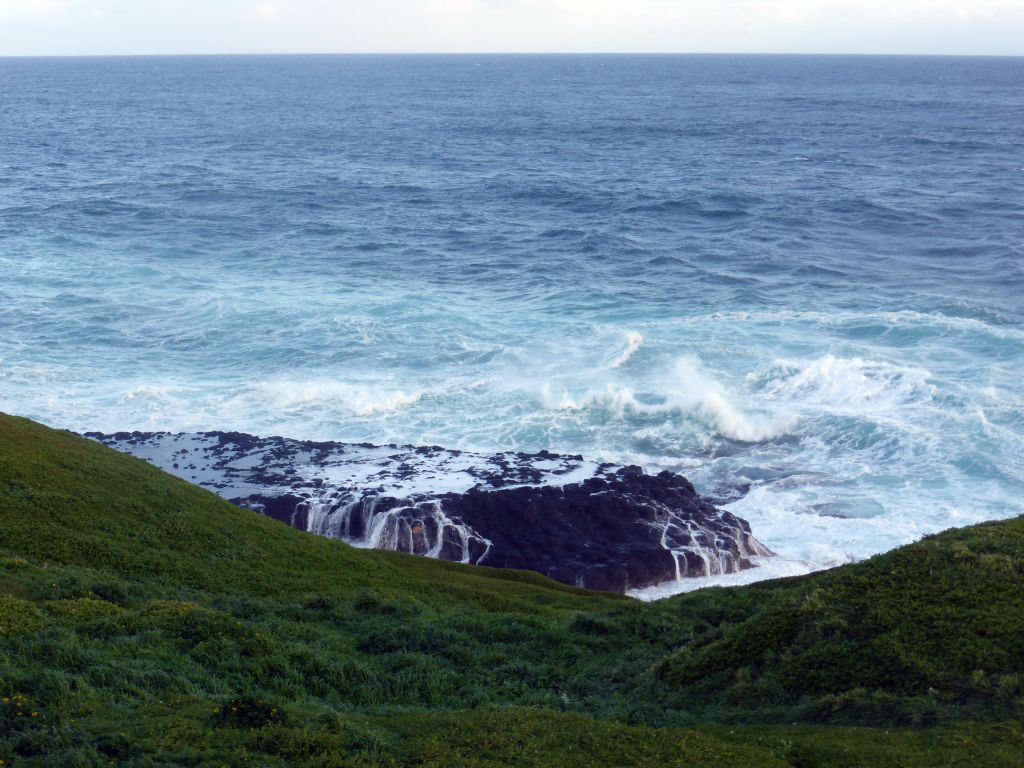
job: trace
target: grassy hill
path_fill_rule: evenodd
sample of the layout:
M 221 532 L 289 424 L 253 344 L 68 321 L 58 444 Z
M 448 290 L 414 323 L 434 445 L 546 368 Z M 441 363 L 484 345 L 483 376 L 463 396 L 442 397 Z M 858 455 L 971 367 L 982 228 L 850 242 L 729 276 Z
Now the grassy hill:
M 871 560 L 829 572 L 728 590 L 706 590 L 648 605 L 564 586 L 533 574 L 466 566 L 350 547 L 287 528 L 103 446 L 17 418 L 0 415 L 0 757 L 4 765 L 471 766 L 849 766 L 1021 766 L 1024 748 L 1024 521 L 1019 519 L 948 532 Z

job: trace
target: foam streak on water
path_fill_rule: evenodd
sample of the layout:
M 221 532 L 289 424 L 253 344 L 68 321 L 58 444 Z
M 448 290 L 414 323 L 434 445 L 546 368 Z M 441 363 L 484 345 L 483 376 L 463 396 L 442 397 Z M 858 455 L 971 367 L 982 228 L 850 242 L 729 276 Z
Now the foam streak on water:
M 1024 513 L 1024 76 L 1024 60 L 809 57 L 290 57 L 0 61 L 0 409 L 76 430 L 238 430 L 306 439 L 433 444 L 478 451 L 552 449 L 603 461 L 677 470 L 750 524 L 756 537 L 781 556 L 763 575 L 804 571 L 859 559 L 943 528 Z

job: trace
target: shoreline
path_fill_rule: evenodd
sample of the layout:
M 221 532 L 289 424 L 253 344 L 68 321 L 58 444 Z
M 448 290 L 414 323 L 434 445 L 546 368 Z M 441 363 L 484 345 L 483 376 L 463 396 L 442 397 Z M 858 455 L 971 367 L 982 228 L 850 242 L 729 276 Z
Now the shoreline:
M 648 474 L 639 467 L 589 461 L 578 455 L 514 452 L 483 454 L 430 446 L 354 444 L 255 437 L 244 433 L 88 433 L 84 436 L 141 459 L 243 507 L 258 511 L 289 526 L 365 548 L 385 549 L 464 563 L 535 571 L 566 584 L 626 594 L 651 588 L 671 593 L 680 582 L 747 573 L 775 555 L 756 538 L 747 521 L 713 505 L 682 475 L 668 472 Z

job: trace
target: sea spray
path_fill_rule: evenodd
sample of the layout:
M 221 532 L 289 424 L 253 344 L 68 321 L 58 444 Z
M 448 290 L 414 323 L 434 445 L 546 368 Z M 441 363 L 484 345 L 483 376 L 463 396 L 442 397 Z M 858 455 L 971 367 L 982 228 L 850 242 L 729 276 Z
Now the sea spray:
M 204 487 L 237 504 L 256 510 L 293 527 L 352 544 L 469 564 L 533 570 L 571 585 L 617 592 L 741 571 L 772 555 L 743 520 L 700 497 L 684 477 L 666 472 L 651 476 L 635 466 L 620 467 L 547 452 L 476 454 L 430 446 L 377 446 L 262 438 L 240 433 L 131 433 L 88 435 Z
M 547 450 L 686 474 L 702 492 L 751 522 L 759 538 L 793 568 L 818 568 L 862 558 L 950 526 L 1024 513 L 1024 293 L 1018 200 L 1024 197 L 1018 152 L 1024 63 L 1011 58 L 492 57 L 485 63 L 461 57 L 177 60 L 0 60 L 6 109 L 0 117 L 0 196 L 13 201 L 0 218 L 0 408 L 75 430 L 233 430 L 314 440 L 431 445 L 486 453 Z M 256 112 L 244 97 L 255 82 L 264 96 Z M 102 114 L 119 114 L 117 134 L 105 130 Z

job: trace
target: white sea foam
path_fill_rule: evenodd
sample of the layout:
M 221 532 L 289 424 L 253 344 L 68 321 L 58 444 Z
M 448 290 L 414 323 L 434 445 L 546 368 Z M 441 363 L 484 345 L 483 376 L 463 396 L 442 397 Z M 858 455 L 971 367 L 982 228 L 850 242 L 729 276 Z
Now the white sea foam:
M 614 368 L 618 368 L 623 366 L 631 359 L 635 352 L 639 350 L 643 343 L 643 337 L 640 333 L 633 331 L 626 332 L 626 347 L 622 353 L 617 357 L 612 366 Z
M 875 413 L 929 400 L 934 396 L 936 389 L 929 381 L 931 375 L 927 370 L 856 357 L 845 359 L 830 354 L 807 362 L 780 360 L 747 376 L 749 382 L 763 385 L 762 394 L 766 399 L 794 402 L 804 406 L 811 405 L 828 408 L 836 412 L 861 412 L 868 410 Z
M 696 315 L 676 320 L 675 323 L 684 326 L 706 326 L 711 323 L 730 325 L 737 323 L 753 325 L 789 325 L 804 324 L 832 328 L 876 323 L 893 329 L 904 328 L 917 328 L 935 335 L 944 335 L 950 332 L 989 336 L 1005 340 L 1024 341 L 1024 332 L 1017 326 L 993 324 L 977 318 L 949 315 L 938 312 L 924 312 L 909 310 L 879 311 L 832 311 L 824 312 L 789 309 L 717 311 L 702 315 Z
M 427 393 L 422 390 L 394 388 L 379 384 L 355 384 L 338 381 L 323 380 L 299 381 L 278 380 L 257 384 L 254 388 L 257 393 L 266 398 L 270 407 L 283 412 L 312 408 L 326 407 L 348 412 L 360 416 L 368 416 L 393 412 L 416 403 Z
M 673 595 L 706 588 L 739 586 L 769 579 L 781 578 L 806 574 L 816 569 L 815 564 L 776 557 L 750 558 L 755 567 L 735 572 L 704 577 L 696 577 L 667 582 L 646 588 L 627 591 L 627 595 L 646 602 L 665 598 Z
M 1018 330 L 973 320 L 907 312 L 829 313 L 763 310 L 603 325 L 589 324 L 502 337 L 495 354 L 464 363 L 462 358 L 396 369 L 391 346 L 380 359 L 296 370 L 266 381 L 181 376 L 171 365 L 121 379 L 96 367 L 26 360 L 7 348 L 0 369 L 3 409 L 43 419 L 54 426 L 85 430 L 236 430 L 309 439 L 434 444 L 480 452 L 548 449 L 582 454 L 592 459 L 684 472 L 701 491 L 730 501 L 729 510 L 751 522 L 753 534 L 785 561 L 819 569 L 866 557 L 947 527 L 1024 513 L 1018 490 L 1024 486 L 1024 398 L 1020 395 Z M 434 489 L 465 484 L 461 472 L 426 473 L 422 480 Z M 377 325 L 373 345 L 396 343 L 391 329 Z M 897 329 L 898 347 L 885 346 L 888 329 Z M 749 578 L 771 575 L 771 570 L 753 569 Z
M 556 388 L 550 381 L 540 385 L 541 400 L 545 407 L 554 410 L 573 410 L 600 409 L 622 419 L 630 412 L 649 415 L 681 413 L 697 419 L 723 437 L 742 442 L 759 442 L 785 434 L 793 426 L 794 420 L 789 414 L 763 415 L 745 412 L 735 404 L 736 398 L 717 380 L 705 371 L 694 357 L 683 357 L 676 360 L 652 381 L 654 391 L 641 398 L 633 388 L 616 382 L 607 382 L 602 389 L 589 389 L 577 395 L 571 394 L 566 387 Z
M 766 544 L 821 565 L 867 555 L 955 522 L 1024 512 L 1024 329 L 1017 211 L 1010 206 L 960 200 L 960 211 L 949 210 L 947 195 L 912 195 L 878 213 L 880 228 L 865 230 L 855 210 L 818 217 L 815 202 L 787 193 L 791 164 L 751 165 L 752 183 L 779 194 L 723 197 L 707 206 L 657 206 L 661 153 L 632 152 L 636 173 L 581 174 L 566 152 L 558 183 L 538 184 L 514 169 L 495 179 L 489 161 L 464 168 L 475 205 L 452 188 L 449 164 L 424 162 L 396 181 L 394 166 L 364 167 L 356 191 L 390 214 L 366 217 L 347 184 L 322 184 L 318 201 L 300 216 L 273 195 L 266 170 L 300 186 L 334 149 L 323 142 L 304 143 L 311 166 L 278 167 L 273 151 L 259 163 L 237 153 L 206 164 L 201 141 L 194 157 L 170 157 L 154 142 L 152 161 L 170 171 L 144 205 L 110 202 L 139 198 L 139 180 L 109 166 L 125 153 L 113 142 L 83 141 L 82 174 L 39 198 L 37 174 L 8 174 L 24 204 L 8 209 L 10 235 L 0 256 L 0 409 L 76 430 L 234 430 L 307 439 L 436 444 L 468 450 L 550 450 L 683 470 L 700 490 L 738 503 Z M 897 169 L 878 148 L 864 147 L 876 169 L 908 178 L 911 187 L 927 179 L 937 144 L 908 147 Z M 709 168 L 755 159 L 759 149 L 736 140 Z M 721 248 L 722 221 L 708 215 L 743 210 L 749 221 Z M 486 161 L 502 149 L 471 127 L 460 137 Z M 921 249 L 910 223 L 925 221 L 949 248 Z M 25 103 L 59 108 L 73 117 L 79 92 Z M 1000 136 L 1019 134 L 1012 110 L 991 110 Z M 1015 162 L 983 169 L 1004 186 L 1020 178 Z M 590 109 L 584 88 L 564 89 L 568 112 Z M 196 174 L 241 180 L 194 193 Z M 507 215 L 520 192 L 535 202 L 528 217 Z M 380 131 L 355 131 L 353 148 L 372 150 Z M 95 176 L 105 170 L 112 184 L 108 201 L 95 199 Z M 968 117 L 982 91 L 966 87 L 958 112 Z M 849 264 L 807 243 L 843 243 Z M 258 229 L 233 208 L 267 211 Z M 576 225 L 592 215 L 599 200 L 601 232 Z M 858 167 L 834 168 L 844 182 L 857 183 Z M 438 138 L 453 126 L 430 123 Z M 707 149 L 722 137 L 693 139 Z M 32 168 L 28 154 L 10 168 Z M 985 241 L 961 247 L 982 229 Z M 336 122 L 351 118 L 340 101 Z M 399 111 L 420 102 L 397 99 Z
M 782 436 L 792 428 L 795 420 L 788 414 L 759 415 L 745 412 L 735 404 L 736 398 L 728 392 L 721 382 L 706 372 L 697 359 L 690 357 L 676 359 L 670 378 L 666 380 L 665 389 L 666 402 L 672 407 L 691 412 L 724 437 L 742 442 L 758 442 Z
M 556 389 L 552 383 L 546 382 L 540 386 L 541 401 L 547 409 L 577 411 L 593 408 L 600 408 L 622 418 L 628 409 L 639 411 L 651 410 L 649 406 L 638 401 L 632 388 L 611 382 L 607 383 L 603 389 L 586 391 L 582 395 L 572 396 L 566 388 Z
M 124 403 L 137 399 L 166 400 L 175 395 L 186 390 L 181 386 L 149 384 L 136 386 L 124 394 L 119 402 Z

